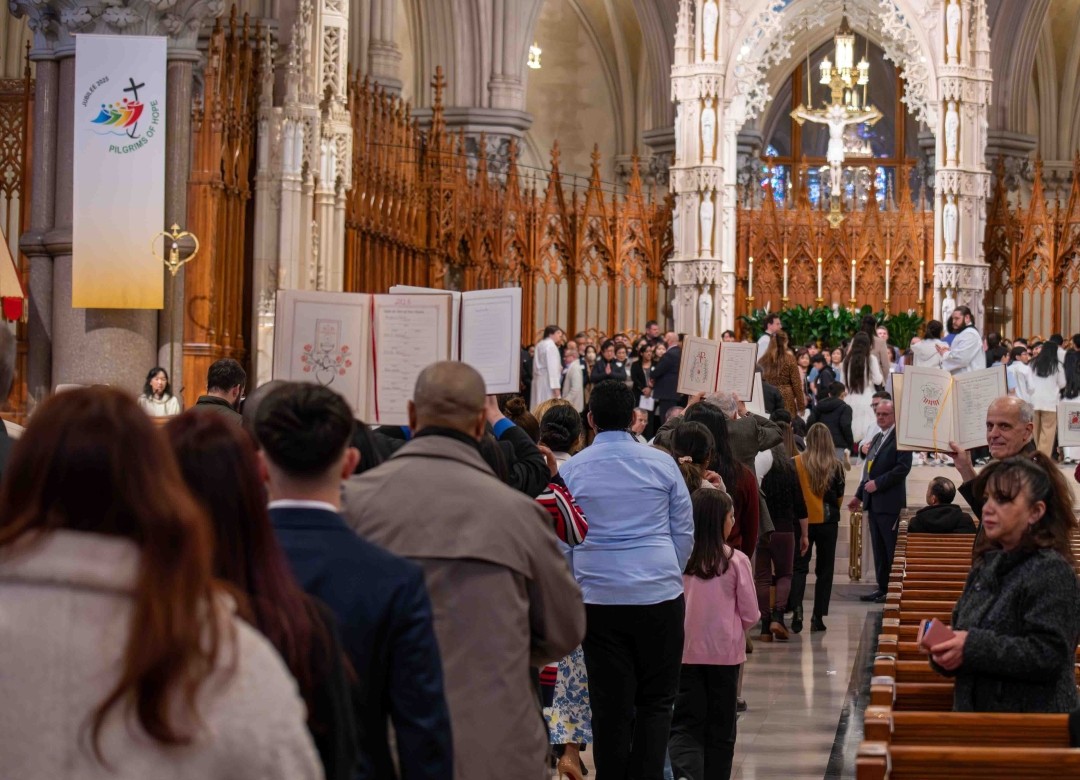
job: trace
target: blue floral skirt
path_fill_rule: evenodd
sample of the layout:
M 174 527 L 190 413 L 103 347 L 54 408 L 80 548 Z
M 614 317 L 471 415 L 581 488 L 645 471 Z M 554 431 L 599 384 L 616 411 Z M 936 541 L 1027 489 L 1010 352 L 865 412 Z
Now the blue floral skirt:
M 550 744 L 589 744 L 593 741 L 591 722 L 591 712 L 583 650 L 580 646 L 559 662 L 552 706 L 544 708 L 544 715 L 547 721 Z

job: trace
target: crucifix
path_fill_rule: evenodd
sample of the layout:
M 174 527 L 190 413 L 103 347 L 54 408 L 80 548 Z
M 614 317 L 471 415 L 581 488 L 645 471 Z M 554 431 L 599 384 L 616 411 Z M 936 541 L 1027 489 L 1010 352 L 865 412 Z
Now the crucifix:
M 847 106 L 835 103 L 819 110 L 811 110 L 799 105 L 790 115 L 801 125 L 806 121 L 827 125 L 829 129 L 829 140 L 826 157 L 830 167 L 831 188 L 829 193 L 833 199 L 838 201 L 841 195 L 842 165 L 845 159 L 844 138 L 845 129 L 850 125 L 856 125 L 868 122 L 872 124 L 878 121 L 882 116 L 881 112 L 872 105 L 861 111 L 853 110 Z

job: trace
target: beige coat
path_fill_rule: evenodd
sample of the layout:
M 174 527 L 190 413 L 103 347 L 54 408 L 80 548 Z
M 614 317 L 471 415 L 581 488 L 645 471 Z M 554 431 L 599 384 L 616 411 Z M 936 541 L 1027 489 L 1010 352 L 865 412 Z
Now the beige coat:
M 0 558 L 0 777 L 32 780 L 322 780 L 323 771 L 305 723 L 305 708 L 292 679 L 271 645 L 253 629 L 222 610 L 219 615 L 232 622 L 238 640 L 233 651 L 219 657 L 220 669 L 202 686 L 196 706 L 206 728 L 191 746 L 163 748 L 146 736 L 132 716 L 123 724 L 119 705 L 111 711 L 101 737 L 102 752 L 114 771 L 101 766 L 93 757 L 88 740 L 87 719 L 116 683 L 128 635 L 140 553 L 128 540 L 94 534 L 59 530 L 25 552 Z M 236 670 L 226 677 L 224 668 L 235 661 Z
M 383 465 L 346 482 L 344 514 L 348 523 L 364 538 L 423 566 L 432 603 L 453 733 L 456 780 L 540 780 L 549 776 L 546 764 L 549 748 L 530 669 L 559 660 L 576 647 L 584 636 L 585 622 L 581 593 L 560 551 L 549 518 L 537 503 L 499 482 L 473 445 L 446 436 L 433 435 L 415 438 Z

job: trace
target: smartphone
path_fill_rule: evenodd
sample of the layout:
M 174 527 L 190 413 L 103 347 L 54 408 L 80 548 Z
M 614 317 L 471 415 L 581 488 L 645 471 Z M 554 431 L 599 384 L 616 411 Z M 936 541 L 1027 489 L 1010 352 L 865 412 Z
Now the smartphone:
M 920 626 L 920 639 L 919 644 L 927 650 L 941 643 L 950 639 L 955 635 L 952 629 L 947 626 L 935 618 L 928 620 L 923 620 Z

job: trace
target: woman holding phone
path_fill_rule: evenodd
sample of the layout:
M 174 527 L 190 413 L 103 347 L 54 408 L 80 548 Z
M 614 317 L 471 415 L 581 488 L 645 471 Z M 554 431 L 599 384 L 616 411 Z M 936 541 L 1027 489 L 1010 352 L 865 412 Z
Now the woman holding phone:
M 982 519 L 984 538 L 975 544 L 973 568 L 952 614 L 952 637 L 930 645 L 932 666 L 944 675 L 955 677 L 954 711 L 978 711 L 1068 713 L 1078 707 L 1074 665 L 1080 627 L 1080 592 L 1070 540 L 1078 524 L 1071 508 L 1071 492 L 1057 467 L 1044 455 L 1038 452 L 1034 459 L 1019 456 L 992 463 L 979 475 L 976 491 L 986 496 Z

